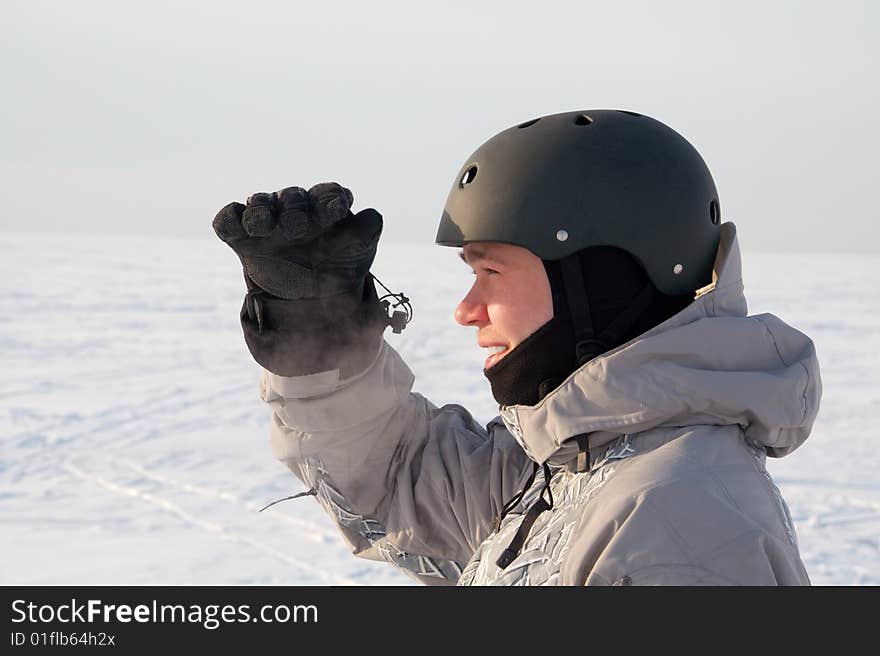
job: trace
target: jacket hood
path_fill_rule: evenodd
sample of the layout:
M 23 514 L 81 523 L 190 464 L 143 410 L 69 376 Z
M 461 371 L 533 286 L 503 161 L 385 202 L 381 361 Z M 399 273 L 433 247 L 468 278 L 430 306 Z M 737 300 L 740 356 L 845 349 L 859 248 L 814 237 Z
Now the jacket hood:
M 578 452 L 573 437 L 587 434 L 591 450 L 625 433 L 630 435 L 659 426 L 739 425 L 749 439 L 764 446 L 769 456 L 781 457 L 795 450 L 808 436 L 819 409 L 821 383 L 814 345 L 808 337 L 771 314 L 748 316 L 743 288 L 741 260 L 735 225 L 729 222 L 721 225 L 721 238 L 713 269 L 713 283 L 697 291 L 695 302 L 659 325 L 615 349 L 593 359 L 572 373 L 562 384 L 534 406 L 515 405 L 501 408 L 501 417 L 513 435 L 536 462 L 565 461 Z

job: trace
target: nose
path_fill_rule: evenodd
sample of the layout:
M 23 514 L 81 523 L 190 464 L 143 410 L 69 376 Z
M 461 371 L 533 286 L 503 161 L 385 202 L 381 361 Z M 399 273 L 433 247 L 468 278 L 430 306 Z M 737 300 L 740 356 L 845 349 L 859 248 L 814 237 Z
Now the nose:
M 463 326 L 480 326 L 488 323 L 488 316 L 486 304 L 479 298 L 474 285 L 460 302 L 456 308 L 454 315 L 456 322 Z

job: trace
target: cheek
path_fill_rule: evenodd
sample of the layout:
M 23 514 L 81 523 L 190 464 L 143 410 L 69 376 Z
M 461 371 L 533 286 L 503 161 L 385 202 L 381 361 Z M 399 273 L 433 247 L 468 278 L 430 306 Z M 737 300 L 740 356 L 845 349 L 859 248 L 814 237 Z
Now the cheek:
M 516 287 L 513 301 L 524 314 L 530 318 L 536 329 L 543 325 L 553 317 L 553 307 L 552 294 L 549 282 L 543 270 L 543 264 L 539 270 L 530 271 L 530 275 L 524 277 Z
M 552 298 L 548 282 L 541 285 L 513 285 L 510 292 L 496 303 L 489 307 L 490 321 L 514 345 L 522 341 L 550 320 L 553 316 Z

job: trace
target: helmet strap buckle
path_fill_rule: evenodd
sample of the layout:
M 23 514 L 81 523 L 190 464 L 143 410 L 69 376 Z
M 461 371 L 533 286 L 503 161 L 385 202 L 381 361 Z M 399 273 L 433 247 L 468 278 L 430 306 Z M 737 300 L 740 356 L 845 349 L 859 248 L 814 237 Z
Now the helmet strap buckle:
M 594 338 L 589 338 L 576 343 L 576 355 L 578 366 L 581 366 L 598 355 L 608 350 L 607 345 L 599 339 Z

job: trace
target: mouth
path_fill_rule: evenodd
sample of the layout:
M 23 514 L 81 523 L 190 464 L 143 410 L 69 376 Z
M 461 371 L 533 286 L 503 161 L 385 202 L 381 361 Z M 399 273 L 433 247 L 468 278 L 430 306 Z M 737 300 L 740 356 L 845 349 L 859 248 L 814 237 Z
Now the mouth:
M 490 345 L 482 348 L 487 349 L 490 353 L 489 357 L 485 360 L 484 367 L 486 370 L 492 367 L 506 355 L 509 349 L 506 345 Z

